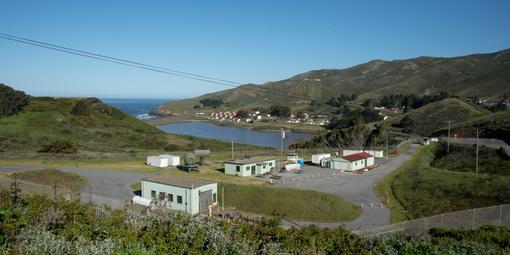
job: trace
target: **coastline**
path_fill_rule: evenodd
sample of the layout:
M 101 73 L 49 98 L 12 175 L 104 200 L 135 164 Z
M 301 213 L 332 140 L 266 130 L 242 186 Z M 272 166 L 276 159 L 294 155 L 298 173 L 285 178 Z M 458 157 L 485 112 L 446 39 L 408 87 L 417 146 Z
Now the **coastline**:
M 221 122 L 202 117 L 187 115 L 173 115 L 171 116 L 157 116 L 154 118 L 146 120 L 142 120 L 147 123 L 154 126 L 158 126 L 170 124 L 184 123 L 188 123 L 194 121 L 205 121 L 219 126 L 236 127 L 241 128 L 245 128 L 258 131 L 281 131 L 282 127 L 286 132 L 305 133 L 314 135 L 318 135 L 325 130 L 321 126 L 305 125 L 299 125 L 287 123 L 277 122 L 266 122 L 246 123 L 244 122 L 238 123 L 227 121 Z

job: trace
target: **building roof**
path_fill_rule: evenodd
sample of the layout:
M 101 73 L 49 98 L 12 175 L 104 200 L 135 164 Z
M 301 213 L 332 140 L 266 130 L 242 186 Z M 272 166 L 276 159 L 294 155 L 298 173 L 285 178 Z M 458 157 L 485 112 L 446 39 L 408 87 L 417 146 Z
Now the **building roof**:
M 152 175 L 154 176 L 147 177 L 141 180 L 146 181 L 173 186 L 192 189 L 195 188 L 210 184 L 216 183 L 217 182 L 207 180 L 197 179 L 186 177 L 169 176 L 165 175 Z
M 262 163 L 266 161 L 274 160 L 275 159 L 261 158 L 249 158 L 247 159 L 233 160 L 225 162 L 225 163 L 230 164 L 242 165 L 247 164 Z
M 357 153 L 346 156 L 343 156 L 342 158 L 348 161 L 352 162 L 368 158 L 373 157 L 373 156 L 365 152 L 359 152 L 361 153 Z

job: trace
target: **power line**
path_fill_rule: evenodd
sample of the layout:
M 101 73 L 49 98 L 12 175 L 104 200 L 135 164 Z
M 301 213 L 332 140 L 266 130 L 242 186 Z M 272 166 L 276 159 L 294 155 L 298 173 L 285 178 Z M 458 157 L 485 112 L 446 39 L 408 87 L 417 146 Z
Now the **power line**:
M 54 46 L 50 46 L 38 43 L 27 41 L 21 39 L 11 38 L 4 35 L 0 33 L 0 38 L 40 47 L 66 53 L 94 59 L 118 64 L 151 71 L 172 75 L 185 78 L 193 79 L 225 86 L 234 88 L 238 86 L 218 81 L 215 81 L 211 79 L 202 78 L 195 76 L 191 76 L 153 68 L 148 65 L 144 65 L 132 64 L 136 62 L 115 60 L 115 58 L 107 57 L 99 57 L 99 54 L 91 55 L 93 54 L 80 53 L 80 51 L 74 51 Z
M 224 86 L 226 87 L 235 88 L 243 84 L 239 82 L 232 81 L 186 72 L 176 70 L 142 63 L 135 61 L 113 57 L 81 50 L 75 49 L 54 44 L 31 39 L 21 37 L 3 33 L 0 33 L 0 38 L 25 44 L 48 49 L 56 51 L 89 58 L 136 68 L 185 78 L 197 80 Z M 310 99 L 308 95 L 307 96 L 289 91 L 282 92 L 277 90 L 270 91 L 266 88 L 249 86 L 245 86 L 245 88 L 254 91 L 268 91 L 273 94 L 278 94 L 286 96 L 292 95 L 303 98 Z

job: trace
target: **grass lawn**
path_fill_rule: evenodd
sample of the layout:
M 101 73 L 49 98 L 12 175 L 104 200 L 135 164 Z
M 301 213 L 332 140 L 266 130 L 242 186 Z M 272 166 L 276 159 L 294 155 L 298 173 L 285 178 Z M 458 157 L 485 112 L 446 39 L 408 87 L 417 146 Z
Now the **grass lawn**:
M 318 222 L 339 222 L 352 220 L 358 217 L 361 212 L 361 208 L 345 201 L 341 198 L 330 194 L 307 190 L 300 190 L 285 188 L 262 187 L 230 184 L 225 183 L 220 185 L 219 189 L 220 195 L 220 205 L 221 203 L 221 187 L 224 186 L 225 202 L 225 207 L 232 207 L 237 210 L 267 215 L 273 215 L 278 214 L 293 220 L 311 221 Z
M 85 178 L 73 173 L 69 173 L 60 171 L 55 169 L 44 169 L 46 170 L 41 170 L 21 172 L 15 174 L 19 179 L 30 182 L 37 183 L 49 186 L 57 185 L 59 188 L 69 190 L 75 192 L 79 192 L 84 187 L 87 182 Z
M 504 176 L 484 174 L 477 174 L 468 171 L 464 172 L 449 171 L 432 167 L 431 163 L 434 159 L 434 152 L 437 146 L 423 146 L 414 157 L 397 170 L 380 181 L 376 187 L 376 192 L 392 211 L 392 222 L 423 217 L 442 213 L 501 204 L 510 203 L 510 176 Z

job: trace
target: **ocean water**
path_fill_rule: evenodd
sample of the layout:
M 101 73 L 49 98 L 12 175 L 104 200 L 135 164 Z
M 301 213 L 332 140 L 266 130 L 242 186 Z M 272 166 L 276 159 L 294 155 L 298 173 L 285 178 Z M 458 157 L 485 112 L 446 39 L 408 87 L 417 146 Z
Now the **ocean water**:
M 139 98 L 140 99 L 132 98 L 100 98 L 103 102 L 112 106 L 122 111 L 138 118 L 139 119 L 149 119 L 154 117 L 149 114 L 151 111 L 160 105 L 173 99 L 169 99 Z

